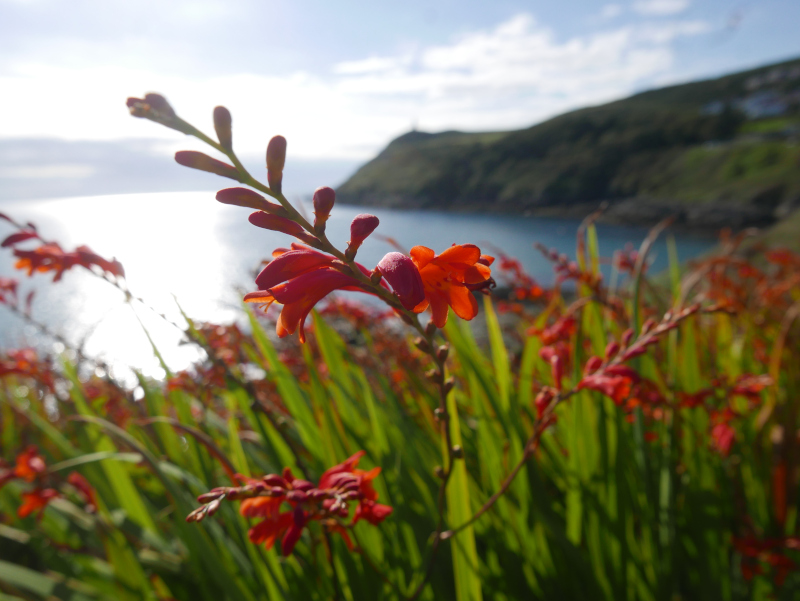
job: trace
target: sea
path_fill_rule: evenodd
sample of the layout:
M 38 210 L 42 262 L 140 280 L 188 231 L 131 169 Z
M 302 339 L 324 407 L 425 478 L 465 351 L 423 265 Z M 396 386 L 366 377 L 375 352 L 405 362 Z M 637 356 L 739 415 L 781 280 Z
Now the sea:
M 57 241 L 68 251 L 83 243 L 105 258 L 115 257 L 124 265 L 128 288 L 145 303 L 125 303 L 123 293 L 79 267 L 65 274 L 61 282 L 52 283 L 52 274 L 34 274 L 31 278 L 14 270 L 14 259 L 9 249 L 0 249 L 0 276 L 20 278 L 21 299 L 33 290 L 32 317 L 89 356 L 109 364 L 119 380 L 132 381 L 133 368 L 152 378 L 164 378 L 165 372 L 152 350 L 155 344 L 170 370 L 181 370 L 199 357 L 195 347 L 181 343 L 182 312 L 196 320 L 226 323 L 242 319 L 241 300 L 244 293 L 255 290 L 254 276 L 275 247 L 287 247 L 293 239 L 283 234 L 254 227 L 247 221 L 248 209 L 218 204 L 210 192 L 170 192 L 2 202 L 0 210 L 18 221 L 35 223 L 43 239 Z M 395 244 L 406 249 L 423 244 L 439 252 L 454 243 L 475 243 L 487 254 L 515 256 L 535 279 L 546 286 L 554 281 L 552 266 L 533 245 L 538 242 L 574 258 L 579 220 L 527 216 L 385 209 L 336 205 L 326 228 L 329 239 L 340 248 L 345 247 L 352 218 L 365 211 L 379 216 L 380 226 L 359 250 L 358 261 L 371 269 Z M 69 352 L 69 348 L 0 306 L 0 349 L 32 346 L 42 351 Z M 601 255 L 609 258 L 628 243 L 638 247 L 647 235 L 648 229 L 599 224 L 597 229 Z M 681 262 L 703 254 L 716 244 L 714 237 L 672 231 Z M 667 267 L 666 237 L 662 235 L 651 252 L 651 273 Z M 310 216 L 310 202 L 295 198 L 295 205 Z M 0 221 L 0 239 L 12 231 L 7 223 Z

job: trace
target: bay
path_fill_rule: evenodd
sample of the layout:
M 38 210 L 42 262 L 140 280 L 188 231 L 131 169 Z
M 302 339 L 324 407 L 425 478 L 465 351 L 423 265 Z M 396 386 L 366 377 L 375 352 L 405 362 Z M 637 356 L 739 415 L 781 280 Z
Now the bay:
M 241 296 L 255 289 L 253 281 L 262 261 L 269 258 L 274 247 L 288 246 L 292 239 L 285 235 L 257 228 L 247 223 L 248 210 L 216 203 L 213 192 L 172 192 L 4 202 L 0 209 L 18 221 L 33 221 L 45 239 L 57 241 L 68 251 L 83 243 L 104 257 L 116 257 L 125 267 L 128 287 L 146 303 L 127 304 L 120 292 L 79 267 L 67 273 L 61 282 L 51 283 L 52 275 L 38 274 L 28 278 L 13 269 L 14 259 L 6 248 L 0 255 L 0 275 L 21 279 L 21 298 L 34 289 L 33 316 L 75 345 L 82 345 L 87 355 L 100 358 L 114 367 L 119 378 L 130 380 L 132 367 L 152 377 L 165 376 L 142 329 L 146 329 L 171 369 L 182 369 L 199 356 L 193 346 L 180 344 L 181 332 L 167 321 L 181 323 L 180 307 L 195 320 L 227 323 L 241 318 Z M 342 249 L 349 238 L 349 223 L 356 214 L 368 211 L 380 217 L 381 225 L 359 252 L 358 261 L 371 269 L 385 253 L 394 250 L 381 236 L 392 238 L 405 249 L 421 244 L 440 252 L 453 243 L 475 243 L 487 254 L 504 254 L 519 259 L 527 271 L 544 285 L 553 283 L 552 265 L 532 246 L 537 242 L 574 257 L 578 220 L 519 216 L 448 213 L 435 211 L 376 209 L 337 204 L 328 223 L 327 236 Z M 59 352 L 62 348 L 0 306 L 0 348 L 29 346 Z M 645 228 L 599 225 L 598 230 L 601 256 L 609 257 L 628 242 L 638 247 L 648 232 Z M 680 260 L 687 260 L 708 250 L 717 242 L 713 238 L 675 232 Z M 651 272 L 665 268 L 667 263 L 663 235 L 653 248 Z M 295 198 L 294 202 L 310 215 L 309 202 Z M 1 238 L 12 230 L 2 221 L 0 232 Z

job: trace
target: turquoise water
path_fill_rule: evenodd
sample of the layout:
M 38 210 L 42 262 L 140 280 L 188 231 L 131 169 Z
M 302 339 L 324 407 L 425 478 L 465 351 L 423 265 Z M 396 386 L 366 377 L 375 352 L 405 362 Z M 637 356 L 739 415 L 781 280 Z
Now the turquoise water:
M 252 281 L 261 261 L 277 246 L 289 246 L 291 237 L 257 228 L 247 222 L 248 209 L 219 205 L 207 191 L 182 193 L 140 194 L 3 203 L 0 209 L 16 219 L 34 221 L 45 238 L 59 241 L 67 250 L 84 243 L 103 256 L 115 256 L 125 267 L 131 291 L 174 321 L 181 321 L 177 303 L 194 319 L 227 322 L 236 318 L 242 293 L 256 289 Z M 140 305 L 134 311 L 122 301 L 122 294 L 88 274 L 77 270 L 67 273 L 61 283 L 50 285 L 51 276 L 37 275 L 22 282 L 22 295 L 35 288 L 34 315 L 75 343 L 83 341 L 86 352 L 117 366 L 121 375 L 129 365 L 156 377 L 163 376 L 138 320 L 143 322 L 172 369 L 180 369 L 197 356 L 191 346 L 179 346 L 180 332 Z M 326 230 L 331 241 L 342 249 L 349 238 L 349 223 L 357 213 L 370 212 L 380 217 L 381 224 L 376 233 L 391 237 L 407 249 L 421 243 L 439 252 L 453 243 L 476 243 L 488 254 L 504 253 L 518 258 L 533 276 L 546 285 L 553 281 L 551 266 L 532 245 L 537 242 L 574 256 L 576 220 L 497 215 L 457 214 L 432 211 L 371 209 L 339 205 L 335 208 Z M 0 334 L 3 347 L 51 344 L 0 306 Z M 647 234 L 646 228 L 598 226 L 601 255 L 608 257 L 629 242 L 638 246 Z M 712 247 L 716 240 L 677 232 L 675 236 L 681 261 L 698 255 Z M 359 261 L 371 269 L 392 247 L 374 235 L 359 251 Z M 654 246 L 652 271 L 666 267 L 666 249 L 663 237 Z M 0 253 L 0 276 L 15 276 L 9 251 Z M 7 233 L 6 223 L 1 223 L 0 237 Z

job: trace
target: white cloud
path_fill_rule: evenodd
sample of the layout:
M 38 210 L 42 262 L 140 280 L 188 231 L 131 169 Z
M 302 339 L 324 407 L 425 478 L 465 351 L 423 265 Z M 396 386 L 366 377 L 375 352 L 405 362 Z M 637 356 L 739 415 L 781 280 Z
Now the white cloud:
M 601 11 L 601 17 L 607 19 L 611 19 L 620 15 L 623 11 L 623 7 L 619 4 L 608 4 L 603 7 Z
M 0 76 L 0 88 L 15 92 L 0 96 L 0 114 L 15 116 L 4 121 L 2 137 L 54 136 L 69 139 L 111 139 L 161 136 L 173 146 L 192 147 L 193 141 L 166 129 L 126 116 L 125 97 L 155 91 L 164 93 L 183 117 L 211 133 L 211 109 L 217 104 L 228 105 L 234 116 L 234 144 L 245 153 L 261 153 L 270 136 L 280 133 L 288 138 L 290 155 L 312 158 L 366 158 L 381 148 L 388 139 L 405 131 L 415 121 L 421 129 L 438 130 L 453 128 L 468 130 L 520 128 L 567 110 L 619 98 L 670 74 L 674 60 L 672 44 L 677 37 L 699 35 L 709 30 L 705 23 L 693 21 L 658 21 L 609 29 L 563 40 L 528 14 L 521 14 L 491 29 L 471 32 L 450 42 L 392 56 L 372 57 L 335 64 L 329 74 L 296 73 L 285 77 L 243 73 L 220 77 L 180 78 L 149 70 L 119 66 L 75 68 L 18 63 L 13 73 Z
M 639 0 L 634 3 L 632 7 L 634 11 L 640 14 L 650 16 L 659 16 L 679 14 L 687 9 L 690 4 L 690 0 Z

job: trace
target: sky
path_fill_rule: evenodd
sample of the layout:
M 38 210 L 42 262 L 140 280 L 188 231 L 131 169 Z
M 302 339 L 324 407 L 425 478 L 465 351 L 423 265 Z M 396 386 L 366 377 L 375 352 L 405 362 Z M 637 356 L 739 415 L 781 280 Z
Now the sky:
M 124 99 L 152 91 L 164 94 L 182 117 L 210 133 L 212 107 L 222 103 L 233 112 L 235 149 L 248 161 L 258 165 L 269 137 L 281 133 L 289 140 L 289 169 L 295 169 L 295 192 L 313 191 L 312 178 L 342 179 L 357 166 L 377 154 L 391 139 L 411 129 L 484 131 L 523 128 L 571 109 L 621 98 L 646 89 L 714 76 L 800 56 L 800 2 L 790 0 L 727 1 L 723 0 L 521 1 L 420 0 L 357 2 L 346 0 L 136 0 L 0 0 L 0 199 L 134 191 L 180 189 L 217 185 L 214 176 L 178 174 L 171 162 L 160 160 L 177 149 L 201 147 L 177 133 L 128 116 Z

